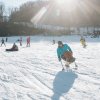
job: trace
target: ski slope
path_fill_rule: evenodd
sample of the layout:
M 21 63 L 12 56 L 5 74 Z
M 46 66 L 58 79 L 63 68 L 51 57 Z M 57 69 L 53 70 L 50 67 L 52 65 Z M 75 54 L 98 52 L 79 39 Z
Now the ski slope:
M 26 47 L 26 37 L 23 37 L 23 45 L 24 46 L 20 47 L 18 42 L 17 44 L 19 47 L 19 51 L 17 52 L 6 52 L 5 50 L 6 48 L 10 48 L 12 45 L 19 37 L 10 37 L 9 36 L 7 45 L 5 48 L 4 46 L 0 47 L 0 100 L 83 100 L 100 100 L 100 38 L 92 38 L 88 37 L 86 38 L 87 44 L 87 48 L 82 48 L 81 44 L 79 43 L 80 37 L 78 36 L 61 36 L 55 37 L 49 36 L 43 37 L 45 36 L 32 36 L 31 39 L 31 47 Z M 61 40 L 65 43 L 68 43 L 71 48 L 72 48 L 74 55 L 76 58 L 76 62 L 78 65 L 78 70 L 76 71 L 61 71 L 62 69 L 61 63 L 58 61 L 56 51 L 57 47 L 57 43 L 54 45 L 52 45 L 52 40 L 55 39 L 56 41 Z M 73 68 L 75 64 L 71 64 L 71 68 Z M 63 64 L 64 66 L 64 61 Z

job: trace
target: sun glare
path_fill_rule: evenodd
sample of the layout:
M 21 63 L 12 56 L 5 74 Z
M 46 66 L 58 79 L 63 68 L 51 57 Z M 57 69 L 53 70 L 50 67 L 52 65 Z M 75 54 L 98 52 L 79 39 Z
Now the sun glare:
M 70 5 L 76 0 L 58 0 L 56 1 L 60 4 L 66 3 Z
M 59 6 L 60 7 L 67 7 L 65 8 L 69 10 L 67 11 L 71 11 L 75 9 L 79 3 L 79 0 L 56 0 L 56 2 Z

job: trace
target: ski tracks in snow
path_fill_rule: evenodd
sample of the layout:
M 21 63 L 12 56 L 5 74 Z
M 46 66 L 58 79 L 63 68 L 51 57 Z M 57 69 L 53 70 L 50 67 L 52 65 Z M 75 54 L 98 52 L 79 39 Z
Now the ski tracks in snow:
M 50 42 L 44 41 L 46 42 L 37 41 L 39 42 L 34 42 L 32 43 L 30 48 L 26 48 L 20 47 L 20 51 L 16 52 L 6 52 L 4 51 L 4 47 L 0 48 L 0 50 L 2 50 L 0 54 L 0 64 L 0 96 L 1 94 L 0 100 L 51 100 L 52 95 L 54 94 L 54 90 L 53 83 L 56 78 L 58 78 L 57 75 L 62 68 L 57 58 L 56 51 L 57 45 L 52 45 L 52 43 Z M 59 96 L 60 95 L 60 100 L 79 100 L 84 98 L 84 100 L 100 100 L 100 98 L 98 95 L 100 94 L 99 89 L 100 91 L 100 71 L 98 65 L 100 65 L 100 63 L 98 61 L 100 54 L 99 53 L 97 58 L 96 54 L 97 55 L 95 52 L 94 54 L 94 48 L 100 48 L 98 44 L 97 47 L 96 47 L 90 43 L 88 48 L 87 49 L 83 49 L 80 45 L 79 43 L 69 43 L 73 48 L 76 57 L 77 54 L 78 59 L 77 57 L 78 70 L 74 72 L 78 75 L 78 77 L 73 84 L 73 85 L 69 91 L 68 92 L 61 95 L 59 94 L 60 92 L 61 91 L 56 91 L 55 94 Z M 97 52 L 99 52 L 99 49 L 97 49 Z M 65 77 L 64 75 L 62 78 Z M 95 61 L 93 60 L 96 59 Z

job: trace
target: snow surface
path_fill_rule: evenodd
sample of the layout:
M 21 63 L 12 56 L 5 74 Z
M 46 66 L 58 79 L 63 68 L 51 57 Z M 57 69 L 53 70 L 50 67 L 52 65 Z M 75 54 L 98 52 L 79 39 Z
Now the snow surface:
M 23 45 L 24 46 L 20 47 L 18 42 L 19 50 L 18 52 L 6 52 L 5 50 L 6 48 L 10 48 L 12 45 L 19 37 L 10 37 L 9 36 L 7 45 L 5 48 L 4 46 L 0 47 L 0 100 L 83 100 L 100 100 L 100 38 L 92 38 L 88 37 L 86 38 L 87 44 L 87 48 L 82 48 L 81 44 L 79 43 L 80 37 L 78 36 L 61 36 L 55 37 L 49 36 L 43 37 L 45 36 L 34 36 L 32 37 L 31 38 L 31 47 L 26 47 L 26 37 L 23 37 Z M 62 67 L 60 62 L 58 61 L 56 52 L 57 46 L 57 44 L 53 45 L 52 44 L 52 40 L 55 39 L 56 41 L 61 40 L 65 43 L 68 43 L 69 45 L 72 49 L 76 58 L 76 62 L 78 65 L 78 70 L 76 71 L 61 71 Z M 72 63 L 71 68 L 75 67 Z

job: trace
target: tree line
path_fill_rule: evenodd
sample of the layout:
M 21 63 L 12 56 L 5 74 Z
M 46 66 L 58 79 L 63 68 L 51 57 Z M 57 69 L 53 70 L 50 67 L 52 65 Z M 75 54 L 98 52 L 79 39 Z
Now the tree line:
M 38 0 L 39 1 L 31 2 L 33 1 L 27 2 L 23 4 L 18 8 L 15 8 L 9 9 L 9 15 L 10 13 L 9 18 L 9 22 L 8 20 L 4 20 L 4 18 L 7 16 L 4 16 L 5 10 L 5 5 L 2 3 L 0 3 L 0 36 L 5 36 L 9 35 L 7 36 L 14 35 L 25 35 L 34 34 L 32 35 L 36 34 L 40 34 L 43 33 L 44 30 L 42 29 L 37 29 L 33 27 L 35 26 L 31 27 L 30 27 L 26 24 L 23 25 L 22 23 L 30 23 L 31 18 L 34 16 L 35 16 L 35 15 L 40 9 L 48 4 L 48 1 L 44 1 Z
M 91 26 L 96 27 L 98 26 L 99 28 L 100 19 L 100 15 L 99 11 L 100 1 L 96 0 L 89 0 L 87 4 L 86 4 L 88 8 L 90 4 L 92 5 L 90 7 L 92 7 L 91 9 L 89 8 L 91 11 L 89 14 L 87 9 L 87 11 L 86 16 L 83 16 L 83 12 L 82 14 L 81 9 L 76 8 L 77 13 L 76 14 L 77 19 L 76 21 L 72 15 L 71 17 L 73 21 L 71 23 L 68 17 L 66 16 L 68 15 L 64 16 L 63 17 L 63 13 L 61 16 L 58 16 L 55 20 L 52 17 L 52 16 L 47 17 L 48 23 L 49 25 L 49 21 L 51 24 L 51 20 L 48 19 L 51 18 L 53 20 L 57 22 L 56 20 L 58 20 L 59 20 L 59 25 L 60 24 L 68 24 L 69 29 L 64 31 L 65 30 L 61 31 L 57 31 L 56 29 L 56 31 L 45 29 L 38 29 L 33 26 L 31 27 L 30 27 L 26 24 L 29 23 L 31 24 L 30 20 L 34 17 L 41 8 L 50 4 L 51 5 L 53 1 L 54 0 L 38 0 L 33 2 L 31 1 L 27 2 L 23 4 L 18 8 L 13 8 L 9 9 L 9 17 L 5 16 L 5 6 L 4 4 L 0 2 L 0 36 L 5 36 L 9 35 L 7 36 L 14 35 L 21 35 L 34 34 L 32 35 L 38 34 L 49 33 L 51 32 L 53 34 L 61 34 L 59 33 L 67 34 L 71 32 L 70 29 L 71 25 L 77 25 L 76 27 L 84 26 L 86 27 Z M 50 14 L 48 15 L 55 15 L 54 13 L 58 10 L 54 8 L 52 8 L 52 10 Z M 92 6 L 94 5 L 95 9 Z M 61 20 L 61 18 L 62 18 L 64 19 Z M 78 21 L 79 23 L 77 26 Z M 83 0 L 86 1 L 88 0 Z M 90 1 L 91 3 L 89 3 Z M 92 10 L 93 8 L 94 10 Z M 59 18 L 60 17 L 60 21 Z M 46 17 L 45 18 L 46 20 Z

